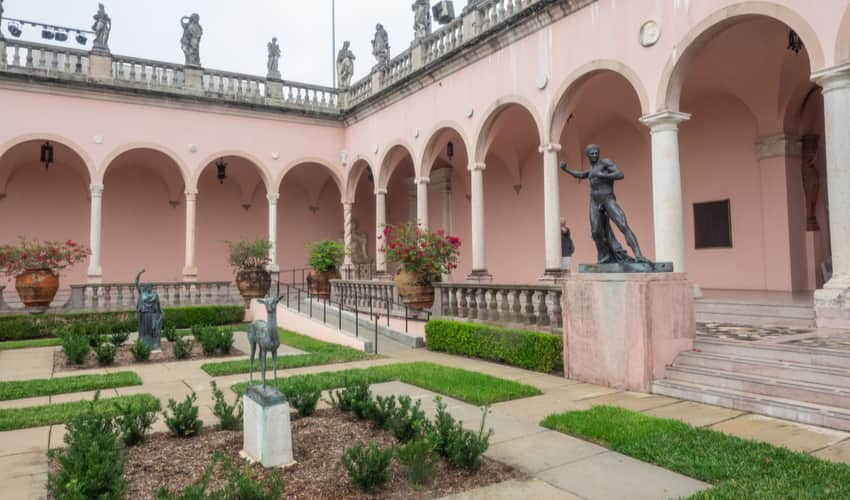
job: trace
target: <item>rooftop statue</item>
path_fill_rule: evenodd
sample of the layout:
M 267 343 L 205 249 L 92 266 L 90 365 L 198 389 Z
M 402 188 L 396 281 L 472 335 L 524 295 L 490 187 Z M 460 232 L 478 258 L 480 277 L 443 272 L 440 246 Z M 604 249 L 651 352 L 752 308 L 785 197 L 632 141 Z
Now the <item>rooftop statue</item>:
M 268 42 L 268 55 L 267 70 L 268 68 L 267 78 L 272 79 L 281 79 L 281 74 L 279 70 L 279 60 L 281 56 L 281 50 L 276 38 L 275 36 L 269 44 Z
M 111 28 L 111 18 L 105 11 L 105 6 L 100 2 L 97 13 L 93 16 L 94 22 L 92 29 L 95 33 L 92 49 L 97 52 L 104 52 L 109 53 L 108 45 Z
M 388 38 L 388 33 L 380 23 L 376 25 L 376 31 L 374 39 L 372 40 L 373 54 L 377 60 L 377 69 L 382 70 L 386 68 L 389 62 L 390 56 L 390 48 Z
M 4 0 L 0 0 L 0 18 L 1 20 L 4 12 L 3 1 Z M 4 40 L 4 38 L 2 34 L 2 31 L 0 31 L 0 40 Z
M 181 18 L 181 24 L 183 28 L 183 35 L 181 39 L 181 44 L 185 57 L 185 66 L 201 67 L 199 49 L 200 41 L 203 34 L 203 30 L 199 22 L 199 16 L 196 12 L 191 15 Z
M 414 14 L 414 41 L 417 41 L 425 37 L 431 33 L 431 21 L 429 0 L 414 0 L 412 7 Z
M 592 237 L 597 247 L 599 264 L 621 263 L 628 262 L 649 262 L 641 253 L 636 237 L 628 225 L 625 214 L 616 199 L 614 192 L 614 182 L 623 179 L 624 175 L 614 162 L 608 159 L 600 159 L 600 146 L 590 144 L 585 151 L 591 167 L 588 171 L 574 171 L 568 168 L 566 162 L 562 162 L 560 166 L 563 171 L 580 180 L 589 178 L 591 191 L 590 202 L 590 220 Z M 616 239 L 611 228 L 611 220 L 615 223 L 623 234 L 628 244 L 634 252 L 635 257 L 631 259 Z
M 356 59 L 352 51 L 349 49 L 350 45 L 350 41 L 345 41 L 337 56 L 337 68 L 339 87 L 345 89 L 349 87 L 354 73 L 354 60 Z

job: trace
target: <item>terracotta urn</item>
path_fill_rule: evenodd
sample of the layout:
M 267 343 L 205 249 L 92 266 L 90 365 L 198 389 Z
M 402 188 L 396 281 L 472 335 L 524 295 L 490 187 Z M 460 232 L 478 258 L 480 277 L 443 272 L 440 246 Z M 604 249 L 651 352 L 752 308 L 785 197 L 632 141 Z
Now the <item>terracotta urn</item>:
M 30 308 L 45 308 L 49 307 L 55 296 L 59 287 L 59 276 L 50 269 L 44 268 L 42 269 L 30 269 L 17 276 L 15 284 L 16 289 L 24 306 Z
M 309 290 L 311 295 L 322 300 L 326 300 L 330 298 L 331 294 L 331 285 L 330 280 L 337 279 L 341 279 L 338 270 L 334 269 L 325 272 L 321 272 L 314 270 L 311 271 L 308 276 Z
M 434 298 L 434 288 L 431 283 L 418 283 L 414 274 L 401 269 L 394 277 L 394 282 L 403 303 L 408 307 L 412 309 L 427 309 L 433 306 Z
M 268 293 L 271 286 L 271 276 L 269 272 L 261 268 L 248 268 L 239 270 L 236 276 L 236 284 L 241 296 L 245 299 L 247 308 L 252 299 L 265 297 Z

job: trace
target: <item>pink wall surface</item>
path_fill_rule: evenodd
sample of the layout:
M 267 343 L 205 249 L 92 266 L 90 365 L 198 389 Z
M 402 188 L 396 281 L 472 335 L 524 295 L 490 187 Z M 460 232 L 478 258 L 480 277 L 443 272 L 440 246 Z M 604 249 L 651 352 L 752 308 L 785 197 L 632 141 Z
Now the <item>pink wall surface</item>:
M 0 87 L 0 101 L 13 120 L 0 120 L 0 188 L 6 197 L 0 201 L 0 242 L 12 241 L 17 234 L 89 241 L 88 184 L 103 184 L 103 281 L 126 281 L 140 266 L 149 268 L 149 279 L 181 279 L 185 244 L 185 190 L 198 189 L 196 251 L 199 279 L 229 279 L 222 240 L 266 236 L 268 229 L 267 191 L 278 192 L 278 258 L 281 268 L 304 266 L 307 240 L 343 237 L 340 198 L 357 199 L 352 212 L 368 235 L 375 234 L 374 185 L 389 187 L 387 220 L 392 224 L 409 219 L 409 179 L 429 174 L 435 156 L 446 162 L 444 148 L 449 134 L 457 152 L 452 165 L 452 232 L 462 238 L 461 264 L 453 279 L 463 279 L 471 268 L 469 163 L 484 162 L 487 268 L 499 282 L 534 282 L 544 270 L 542 158 L 538 146 L 557 141 L 574 169 L 583 166 L 583 147 L 593 141 L 625 171 L 626 179 L 617 185 L 617 195 L 647 256 L 654 255 L 649 131 L 637 119 L 656 110 L 679 109 L 694 116 L 680 127 L 686 265 L 693 281 L 706 288 L 807 289 L 818 284 L 817 265 L 830 254 L 824 174 L 818 208 L 822 231 L 806 233 L 801 227 L 801 198 L 797 160 L 759 163 L 754 145 L 757 138 L 778 134 L 823 134 L 821 99 L 809 96 L 811 72 L 850 59 L 850 50 L 840 43 L 850 29 L 847 0 L 810 0 L 664 2 L 600 0 L 366 117 L 355 117 L 348 126 L 216 108 L 123 97 L 94 99 Z M 692 203 L 729 198 L 732 204 L 733 249 L 694 250 Z M 595 260 L 587 219 L 588 186 L 560 176 L 560 213 L 569 221 L 577 248 L 575 263 Z M 36 159 L 38 143 L 46 138 L 57 143 L 58 164 L 44 175 Z M 659 22 L 663 31 L 656 45 L 643 48 L 637 41 L 640 26 L 650 18 Z M 376 182 L 350 179 L 359 162 L 340 160 L 342 152 L 371 166 Z M 442 227 L 442 196 L 429 194 L 431 227 Z M 802 36 L 806 49 L 798 55 L 785 49 L 789 26 Z M 230 163 L 227 182 L 218 184 L 211 164 L 221 156 Z M 67 282 L 84 281 L 85 264 L 67 272 Z M 410 155 L 401 160 L 394 145 L 405 148 Z M 549 83 L 541 90 L 537 85 L 543 75 Z

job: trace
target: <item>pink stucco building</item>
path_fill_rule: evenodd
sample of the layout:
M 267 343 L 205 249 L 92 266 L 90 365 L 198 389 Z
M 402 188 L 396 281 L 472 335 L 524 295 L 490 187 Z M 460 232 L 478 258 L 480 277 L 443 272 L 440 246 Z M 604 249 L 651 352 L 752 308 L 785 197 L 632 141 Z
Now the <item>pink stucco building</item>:
M 460 266 L 451 279 L 483 278 L 505 283 L 534 282 L 560 266 L 559 217 L 567 219 L 577 247 L 573 265 L 595 259 L 587 215 L 588 187 L 558 172 L 559 160 L 581 167 L 585 144 L 594 143 L 626 173 L 617 194 L 647 256 L 672 263 L 701 288 L 814 292 L 825 323 L 850 319 L 850 195 L 850 5 L 847 0 L 629 0 L 488 0 L 392 59 L 385 73 L 376 72 L 342 90 L 46 46 L 0 40 L 0 110 L 0 243 L 22 236 L 89 241 L 95 251 L 88 265 L 67 271 L 62 284 L 129 281 L 139 267 L 147 267 L 150 279 L 164 281 L 229 279 L 223 240 L 268 236 L 275 242 L 274 269 L 304 267 L 308 240 L 344 238 L 354 219 L 371 236 L 382 224 L 413 220 L 457 234 L 464 241 Z M 38 157 L 45 140 L 55 146 L 55 164 L 45 171 Z M 372 236 L 368 251 L 380 271 L 386 267 Z M 227 163 L 227 179 L 217 180 L 215 162 Z M 826 263 L 831 261 L 832 279 L 824 283 Z

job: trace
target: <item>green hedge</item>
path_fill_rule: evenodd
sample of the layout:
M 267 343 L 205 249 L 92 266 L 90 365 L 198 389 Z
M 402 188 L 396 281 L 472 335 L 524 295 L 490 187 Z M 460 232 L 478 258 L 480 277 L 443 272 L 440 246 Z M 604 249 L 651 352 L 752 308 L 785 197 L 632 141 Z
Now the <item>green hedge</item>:
M 426 325 L 426 345 L 429 350 L 438 351 L 474 357 L 501 362 L 527 369 L 547 373 L 563 370 L 563 348 L 562 339 L 555 335 L 529 331 L 501 328 L 483 324 L 474 324 L 440 320 L 431 320 Z
M 0 341 L 19 340 L 54 337 L 61 327 L 70 324 L 83 324 L 103 335 L 120 331 L 131 332 L 137 330 L 137 322 L 134 311 L 120 311 L 116 312 L 96 312 L 38 315 L 0 315 Z M 243 322 L 245 310 L 240 306 L 212 306 L 198 306 L 165 308 L 165 325 L 177 328 L 188 328 L 196 324 L 213 325 L 223 325 Z

